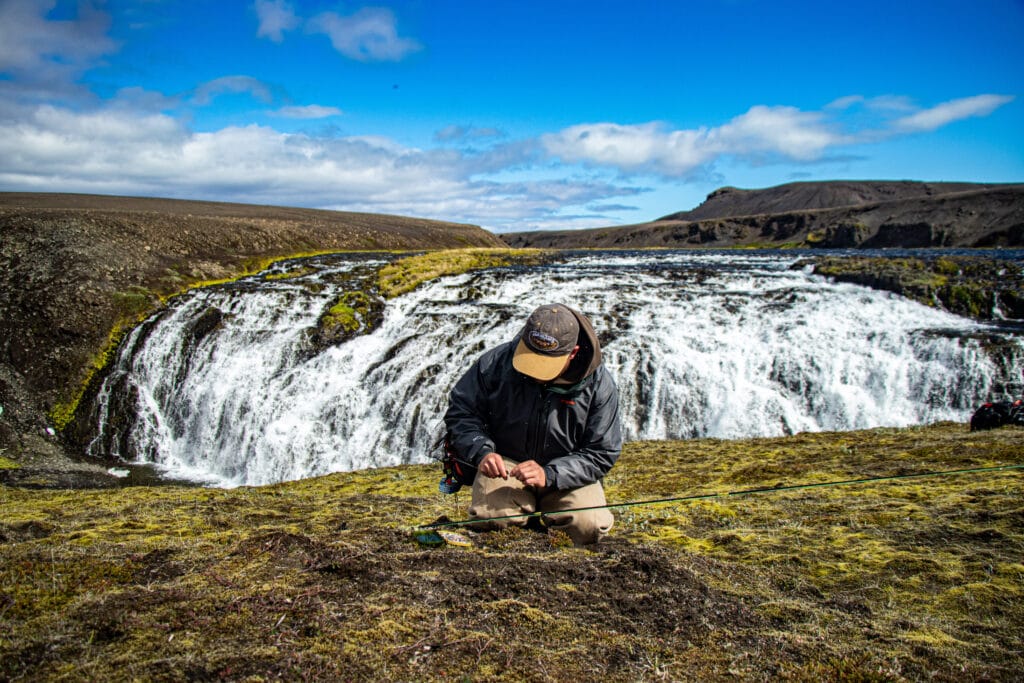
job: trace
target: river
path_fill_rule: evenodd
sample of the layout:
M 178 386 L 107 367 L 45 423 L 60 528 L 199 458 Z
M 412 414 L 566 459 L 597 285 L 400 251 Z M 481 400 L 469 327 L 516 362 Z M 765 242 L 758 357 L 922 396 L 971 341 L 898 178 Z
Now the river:
M 316 320 L 343 292 L 361 287 L 392 255 L 330 256 L 280 263 L 269 272 L 228 285 L 194 291 L 180 297 L 128 335 L 92 409 L 96 435 L 88 453 L 155 465 L 169 476 L 220 486 L 259 485 L 341 471 L 427 461 L 441 428 L 448 390 L 484 349 L 513 338 L 532 309 L 545 302 L 563 302 L 588 314 L 602 339 L 606 362 L 618 382 L 626 440 L 708 437 L 731 438 L 786 435 L 795 432 L 909 426 L 944 420 L 966 421 L 979 402 L 1023 389 L 1024 335 L 1018 327 L 976 322 L 890 294 L 813 275 L 799 252 L 649 251 L 576 253 L 548 265 L 507 267 L 442 278 L 387 302 L 381 324 L 349 341 L 322 349 L 309 342 Z

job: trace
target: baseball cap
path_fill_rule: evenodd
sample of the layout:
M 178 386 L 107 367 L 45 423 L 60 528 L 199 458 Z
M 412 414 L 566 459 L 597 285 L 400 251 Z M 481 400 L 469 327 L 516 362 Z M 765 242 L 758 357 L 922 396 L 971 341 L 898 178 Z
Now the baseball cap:
M 514 368 L 521 373 L 540 381 L 549 381 L 554 379 L 563 371 L 567 360 L 577 343 L 579 332 L 579 323 L 570 309 L 560 304 L 547 304 L 537 308 L 529 317 L 521 333 L 512 361 Z

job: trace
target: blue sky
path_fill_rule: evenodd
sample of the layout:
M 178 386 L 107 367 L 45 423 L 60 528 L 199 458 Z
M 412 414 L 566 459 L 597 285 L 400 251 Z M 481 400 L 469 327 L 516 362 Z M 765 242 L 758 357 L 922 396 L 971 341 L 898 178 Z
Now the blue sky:
M 264 0 L 227 2 L 0 0 L 0 190 L 68 192 L 174 197 L 400 214 L 479 224 L 496 232 L 640 223 L 695 206 L 720 185 L 755 188 L 802 180 L 873 179 L 1024 183 L 1024 2 L 1017 0 L 856 2 L 719 0 L 603 2 L 427 0 L 375 3 Z

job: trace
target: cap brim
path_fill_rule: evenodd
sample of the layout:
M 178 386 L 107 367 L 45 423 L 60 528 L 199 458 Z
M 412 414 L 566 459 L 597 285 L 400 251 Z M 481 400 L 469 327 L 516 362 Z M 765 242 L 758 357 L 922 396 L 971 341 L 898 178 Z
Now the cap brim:
M 514 353 L 512 362 L 514 367 L 518 372 L 540 381 L 551 381 L 560 375 L 566 364 L 569 354 L 558 356 L 553 356 L 538 354 L 531 350 L 521 339 Z

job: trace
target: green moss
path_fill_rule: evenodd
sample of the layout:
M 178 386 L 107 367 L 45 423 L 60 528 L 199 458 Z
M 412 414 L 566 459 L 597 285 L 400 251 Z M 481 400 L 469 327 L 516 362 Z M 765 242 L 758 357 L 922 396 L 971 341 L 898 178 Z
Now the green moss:
M 992 307 L 987 292 L 977 286 L 968 284 L 959 284 L 940 290 L 939 296 L 946 308 L 957 314 L 977 318 L 983 317 L 987 309 Z
M 17 462 L 0 455 L 0 469 L 17 469 L 22 466 Z
M 382 268 L 378 275 L 378 287 L 385 298 L 392 298 L 411 291 L 424 282 L 444 276 L 460 274 L 474 270 L 505 266 L 515 263 L 535 263 L 546 253 L 536 249 L 497 249 L 473 248 L 432 252 L 399 260 Z
M 294 279 L 308 275 L 316 271 L 312 267 L 304 266 L 289 271 L 268 274 L 263 278 L 269 281 L 274 281 Z
M 63 430 L 71 423 L 81 401 L 93 381 L 106 366 L 115 354 L 118 346 L 126 334 L 136 325 L 144 320 L 146 313 L 137 313 L 134 317 L 123 317 L 118 319 L 108 335 L 106 342 L 98 353 L 91 358 L 84 371 L 84 378 L 74 391 L 66 400 L 55 403 L 49 411 L 48 416 L 56 429 Z
M 933 265 L 933 270 L 938 273 L 948 276 L 954 276 L 961 273 L 961 265 L 952 259 L 946 258 L 938 258 Z
M 145 287 L 131 287 L 126 291 L 113 294 L 114 301 L 119 317 L 123 319 L 137 319 L 144 317 L 160 303 L 160 298 Z
M 558 538 L 518 529 L 475 535 L 473 548 L 422 548 L 406 531 L 442 515 L 464 520 L 469 496 L 437 494 L 438 465 L 418 465 L 338 474 L 270 486 L 227 490 L 167 487 L 98 491 L 0 489 L 0 666 L 8 678 L 134 680 L 159 679 L 472 680 L 765 680 L 1013 679 L 1019 669 L 1019 626 L 1023 621 L 1024 479 L 1015 471 L 903 480 L 616 509 L 610 542 L 596 550 L 563 547 Z M 610 503 L 766 486 L 1021 462 L 1019 427 L 972 434 L 963 424 L 811 434 L 765 439 L 628 443 L 605 483 Z
M 343 294 L 339 299 L 327 312 L 321 321 L 321 325 L 327 329 L 340 328 L 348 332 L 354 332 L 360 328 L 362 320 L 366 319 L 371 305 L 371 301 L 368 295 L 360 291 L 354 291 Z

